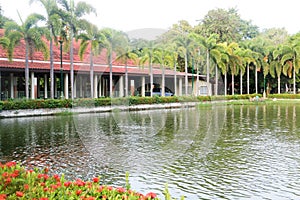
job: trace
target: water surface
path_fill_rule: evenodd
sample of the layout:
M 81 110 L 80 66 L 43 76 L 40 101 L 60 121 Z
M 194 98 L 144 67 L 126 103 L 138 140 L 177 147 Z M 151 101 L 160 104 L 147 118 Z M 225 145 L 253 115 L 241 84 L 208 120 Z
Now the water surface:
M 166 183 L 173 197 L 179 198 L 182 194 L 188 199 L 300 199 L 299 187 L 300 183 L 300 133 L 299 128 L 300 106 L 296 105 L 281 106 L 263 105 L 233 106 L 212 106 L 207 107 L 133 112 L 116 112 L 103 114 L 85 114 L 69 116 L 35 117 L 0 120 L 0 160 L 3 162 L 11 160 L 19 161 L 28 167 L 50 167 L 53 173 L 64 173 L 69 180 L 78 177 L 86 180 L 98 175 L 102 176 L 102 183 L 118 186 L 124 186 L 126 172 L 130 172 L 130 182 L 133 189 L 145 193 L 153 191 L 161 195 Z

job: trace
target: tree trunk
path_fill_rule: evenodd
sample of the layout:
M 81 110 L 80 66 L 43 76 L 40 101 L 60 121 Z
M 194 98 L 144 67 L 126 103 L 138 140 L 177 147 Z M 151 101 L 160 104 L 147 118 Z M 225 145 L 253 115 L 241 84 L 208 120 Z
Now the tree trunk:
M 125 71 L 125 97 L 128 97 L 128 65 L 127 60 L 126 58 Z M 142 87 L 144 87 L 143 85 Z
M 216 74 L 215 79 L 215 95 L 218 95 L 218 68 L 216 63 L 215 68 L 216 73 L 215 71 Z
M 166 66 L 162 65 L 162 86 L 161 95 L 164 96 L 165 96 L 165 67 Z
M 250 93 L 249 89 L 250 87 L 250 85 L 249 78 L 250 80 L 249 75 L 249 64 L 247 64 L 247 94 L 249 94 Z
M 25 91 L 26 99 L 29 99 L 29 60 L 28 62 L 29 56 L 29 48 L 28 44 L 29 45 L 27 41 L 25 39 Z
M 187 61 L 188 57 L 187 52 L 185 54 L 185 94 L 187 97 L 188 93 L 188 59 Z
M 278 77 L 278 94 L 280 94 L 281 93 L 280 88 L 281 90 L 280 81 L 280 74 Z
M 234 73 L 232 73 L 232 95 L 234 95 Z
M 224 88 L 225 90 L 224 90 L 224 94 L 225 96 L 227 95 L 227 69 L 226 70 L 225 74 L 224 74 L 224 82 L 225 82 L 225 86 L 224 87 L 226 87 Z M 226 67 L 227 68 L 227 67 Z
M 294 65 L 293 74 L 293 94 L 296 94 L 296 78 L 295 67 Z M 294 61 L 294 63 L 295 63 L 295 62 Z
M 209 72 L 210 70 L 210 65 L 209 67 L 210 63 L 210 60 L 209 62 L 210 56 L 209 55 L 209 51 L 207 48 L 207 56 L 206 54 L 207 58 L 206 57 L 207 61 L 207 65 L 206 67 L 207 75 L 207 87 L 208 91 L 207 89 L 209 97 L 211 95 L 210 90 L 209 84 L 210 82 L 209 78 L 210 78 Z
M 241 72 L 240 73 L 240 93 L 242 96 L 243 92 L 243 79 L 242 81 L 243 77 L 243 76 Z
M 255 68 L 255 93 L 258 94 L 258 83 L 257 70 L 257 65 Z
M 109 56 L 109 66 L 110 70 L 109 77 L 109 86 L 110 84 L 109 89 L 109 95 L 112 99 L 113 97 L 113 83 L 112 68 L 112 49 Z
M 51 33 L 50 40 L 50 95 L 51 99 L 54 99 L 54 83 L 55 85 L 54 80 L 54 71 L 53 56 L 53 41 L 52 30 L 50 30 L 50 35 Z
M 70 82 L 71 86 L 71 99 L 74 99 L 75 95 L 74 88 L 74 73 L 73 58 L 73 53 L 74 55 L 73 50 L 74 52 L 73 43 L 73 32 L 71 28 L 70 35 L 70 40 L 71 38 L 70 47 L 70 80 L 71 84 Z
M 150 57 L 149 61 L 150 75 L 150 95 L 152 98 L 153 94 L 153 72 L 152 61 L 152 57 L 150 54 L 149 59 Z
M 177 95 L 177 74 L 176 67 L 177 69 L 176 62 L 175 60 L 174 64 L 175 62 L 174 67 L 174 95 Z
M 91 98 L 94 98 L 94 71 L 93 58 L 92 45 L 91 43 L 90 56 L 90 84 L 91 94 Z

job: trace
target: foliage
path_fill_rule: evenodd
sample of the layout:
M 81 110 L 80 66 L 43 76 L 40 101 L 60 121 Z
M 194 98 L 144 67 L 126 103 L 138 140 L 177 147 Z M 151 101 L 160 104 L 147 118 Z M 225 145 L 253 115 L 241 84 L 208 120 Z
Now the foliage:
M 131 190 L 129 183 L 126 183 L 126 189 L 122 187 L 114 187 L 106 185 L 100 185 L 100 178 L 96 177 L 89 181 L 85 181 L 78 179 L 71 181 L 65 180 L 64 175 L 60 176 L 56 174 L 51 175 L 48 168 L 42 169 L 27 169 L 12 161 L 4 164 L 0 164 L 0 200 L 25 199 L 37 199 L 42 200 L 65 199 L 79 199 L 90 200 L 103 199 L 101 200 L 110 199 L 121 200 L 125 199 L 138 200 L 144 200 L 159 199 L 155 193 L 151 192 L 145 195 Z
M 241 19 L 236 9 L 231 8 L 227 10 L 223 9 L 218 9 L 210 10 L 201 22 L 198 28 L 198 32 L 208 37 L 212 34 L 218 34 L 219 36 L 220 42 L 239 42 L 244 39 L 254 38 L 258 33 L 258 27 L 251 24 L 251 21 L 246 21 Z

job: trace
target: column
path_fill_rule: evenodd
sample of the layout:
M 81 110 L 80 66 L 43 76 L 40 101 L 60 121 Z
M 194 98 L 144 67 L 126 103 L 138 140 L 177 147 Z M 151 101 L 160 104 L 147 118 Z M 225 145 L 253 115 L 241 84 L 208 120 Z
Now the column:
M 142 76 L 141 79 L 141 96 L 144 97 L 145 95 L 145 76 Z
M 94 78 L 94 98 L 98 98 L 98 77 L 95 73 Z
M 31 72 L 31 99 L 34 99 L 35 97 L 35 81 L 34 72 Z
M 44 98 L 47 99 L 48 97 L 48 78 L 46 73 L 44 76 Z
M 54 98 L 58 98 L 58 96 L 57 93 L 58 95 L 57 88 L 57 84 L 56 75 L 54 75 Z
M 178 89 L 179 92 L 179 96 L 182 96 L 182 78 L 179 78 L 179 91 Z
M 122 76 L 120 76 L 119 81 L 119 97 L 124 97 L 124 77 Z
M 73 90 L 74 95 L 73 98 L 75 99 L 77 96 L 77 76 L 74 76 Z
M 130 91 L 132 97 L 133 95 L 134 97 L 135 85 L 134 80 L 131 80 L 130 83 L 130 89 L 131 93 Z
M 67 72 L 64 76 L 64 89 L 65 99 L 68 99 L 69 97 L 69 90 L 68 89 L 70 88 L 68 87 L 69 85 L 68 81 L 69 83 L 68 78 L 68 74 Z
M 10 98 L 13 99 L 14 97 L 14 78 L 13 73 L 10 73 Z
M 83 80 L 82 76 L 78 77 L 80 78 L 79 83 L 79 98 L 83 98 Z
M 102 91 L 102 76 L 99 76 L 99 84 L 98 88 L 99 92 L 98 90 L 98 96 L 101 97 L 103 96 Z

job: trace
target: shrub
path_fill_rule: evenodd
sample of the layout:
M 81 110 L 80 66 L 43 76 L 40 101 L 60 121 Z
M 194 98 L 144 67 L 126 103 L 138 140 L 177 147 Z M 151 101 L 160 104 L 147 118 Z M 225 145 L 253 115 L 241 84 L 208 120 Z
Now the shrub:
M 128 182 L 128 178 L 126 175 L 126 189 L 122 187 L 115 187 L 104 185 L 100 185 L 100 178 L 96 177 L 89 181 L 84 181 L 80 179 L 77 179 L 73 181 L 69 181 L 65 180 L 64 175 L 60 176 L 56 174 L 52 175 L 48 174 L 49 169 L 46 168 L 43 170 L 36 169 L 32 170 L 28 170 L 14 162 L 9 162 L 5 164 L 0 164 L 0 200 L 17 199 L 37 199 L 42 200 L 65 199 L 82 199 L 86 200 L 107 199 L 121 200 L 125 199 L 138 200 L 138 199 L 145 200 L 149 200 L 158 199 L 157 195 L 151 192 L 145 195 L 141 194 L 130 189 L 130 186 Z

